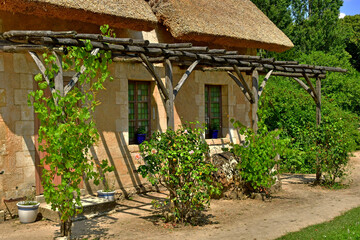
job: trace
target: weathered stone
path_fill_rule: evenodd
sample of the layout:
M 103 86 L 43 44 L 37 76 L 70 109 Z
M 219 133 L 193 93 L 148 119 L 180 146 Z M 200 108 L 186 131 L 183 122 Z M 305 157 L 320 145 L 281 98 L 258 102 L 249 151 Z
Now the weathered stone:
M 34 122 L 32 121 L 16 121 L 15 126 L 15 134 L 23 136 L 29 136 L 34 135 Z
M 5 212 L 2 210 L 0 210 L 0 223 L 5 221 Z
M 6 106 L 6 89 L 0 89 L 0 107 L 2 107 Z
M 25 151 L 23 152 L 16 152 L 16 167 L 23 167 L 34 166 L 35 155 L 34 153 L 32 154 L 29 152 Z
M 34 78 L 32 74 L 20 74 L 20 86 L 22 89 L 26 89 L 33 90 L 33 88 Z
M 13 56 L 13 62 L 14 72 L 17 73 L 28 73 L 29 71 L 28 64 L 26 59 L 25 54 L 23 54 L 15 53 Z
M 34 111 L 33 107 L 25 105 L 21 105 L 21 120 L 34 120 Z
M 15 105 L 27 105 L 28 95 L 30 91 L 31 90 L 23 89 L 15 89 L 14 92 L 14 101 Z
M 3 72 L 4 70 L 4 58 L 1 54 L 0 59 L 0 71 Z
M 239 174 L 237 168 L 238 162 L 232 153 L 228 152 L 223 152 L 223 153 L 212 155 L 212 161 L 214 165 L 218 170 L 214 175 L 214 181 L 221 183 L 222 187 L 223 187 L 221 196 L 226 198 L 235 199 L 241 199 L 245 198 L 244 193 L 243 195 L 244 189 L 243 183 L 240 181 Z

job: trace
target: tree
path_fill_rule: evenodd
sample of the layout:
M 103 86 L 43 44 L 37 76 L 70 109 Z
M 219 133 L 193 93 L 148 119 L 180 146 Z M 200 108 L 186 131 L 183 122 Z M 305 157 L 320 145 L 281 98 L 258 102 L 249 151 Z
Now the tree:
M 296 59 L 302 53 L 309 53 L 312 51 L 338 52 L 345 48 L 344 41 L 347 35 L 345 30 L 342 29 L 338 19 L 343 0 L 286 0 L 276 1 L 268 0 L 264 1 L 256 0 L 252 0 L 292 41 L 296 47 L 282 54 L 270 54 L 275 56 L 280 59 Z
M 359 71 L 360 71 L 360 14 L 352 16 L 345 16 L 341 21 L 343 27 L 347 29 L 348 29 L 349 33 L 348 37 L 346 40 L 346 50 L 352 57 L 350 61 L 354 67 L 355 68 Z
M 96 98 L 98 91 L 105 89 L 103 84 L 109 77 L 108 65 L 112 61 L 110 52 L 94 50 L 89 40 L 85 42 L 85 47 L 71 47 L 66 50 L 67 55 L 62 56 L 54 52 L 48 52 L 43 54 L 46 70 L 43 75 L 39 74 L 35 76 L 39 89 L 29 94 L 29 104 L 34 106 L 35 112 L 40 120 L 39 137 L 40 151 L 48 153 L 41 161 L 41 166 L 48 165 L 49 169 L 43 169 L 42 182 L 44 189 L 44 196 L 47 203 L 51 203 L 51 209 L 60 211 L 61 217 L 61 236 L 71 236 L 72 217 L 82 211 L 79 185 L 83 179 L 86 180 L 93 179 L 96 185 L 101 178 L 100 171 L 104 172 L 113 170 L 108 165 L 106 160 L 95 164 L 90 154 L 90 148 L 98 141 L 99 135 L 93 117 L 94 109 L 100 104 Z M 81 73 L 76 84 L 71 91 L 63 93 L 61 89 L 55 90 L 55 78 L 64 71 L 70 70 Z M 53 180 L 55 176 L 61 176 L 61 183 L 55 187 Z M 53 89 L 51 95 L 44 94 L 47 88 Z M 102 28 L 103 33 L 108 32 L 108 25 Z

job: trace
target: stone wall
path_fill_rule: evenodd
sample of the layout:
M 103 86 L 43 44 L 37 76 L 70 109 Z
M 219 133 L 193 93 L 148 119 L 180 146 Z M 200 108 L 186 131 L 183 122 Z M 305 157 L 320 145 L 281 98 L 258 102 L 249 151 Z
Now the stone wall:
M 0 57 L 0 154 L 0 171 L 5 171 L 0 177 L 0 209 L 3 202 L 1 200 L 21 197 L 28 193 L 35 184 L 35 159 L 34 134 L 34 115 L 33 108 L 28 106 L 27 101 L 27 95 L 33 88 L 33 75 L 37 72 L 37 68 L 28 55 L 24 54 L 1 54 Z
M 19 198 L 29 193 L 37 183 L 35 165 L 36 154 L 35 147 L 35 124 L 33 108 L 27 105 L 27 94 L 35 88 L 33 77 L 39 72 L 29 54 L 18 54 L 0 53 L 0 172 L 5 171 L 0 176 L 0 210 L 4 208 L 3 199 Z M 107 158 L 116 170 L 109 178 L 110 183 L 115 182 L 116 189 L 125 189 L 131 187 L 139 187 L 145 181 L 136 172 L 137 167 L 142 163 L 134 158 L 139 150 L 137 145 L 129 145 L 128 134 L 128 81 L 134 80 L 151 82 L 151 131 L 166 131 L 166 115 L 164 106 L 154 80 L 141 64 L 117 63 L 111 66 L 111 71 L 115 81 L 105 83 L 107 90 L 99 94 L 99 100 L 103 103 L 98 108 L 95 116 L 100 135 L 100 141 L 91 151 L 96 162 Z M 211 145 L 212 153 L 217 153 L 231 142 L 238 142 L 240 137 L 232 127 L 230 122 L 231 118 L 239 120 L 245 125 L 250 126 L 251 116 L 250 106 L 246 101 L 242 92 L 226 73 L 194 71 L 180 91 L 175 101 L 175 126 L 188 121 L 198 121 L 204 124 L 205 118 L 205 109 L 204 88 L 205 84 L 214 84 L 222 86 L 222 105 L 223 138 L 216 140 L 208 140 Z M 98 33 L 98 26 L 94 25 L 48 18 L 44 19 L 20 14 L 15 15 L 0 11 L 0 31 L 6 31 L 14 29 L 39 29 L 60 30 L 75 30 L 79 32 Z M 154 42 L 176 42 L 165 29 L 159 28 L 157 30 L 147 33 L 116 29 L 117 37 L 128 37 L 148 39 Z M 174 66 L 174 87 L 186 70 Z M 88 193 L 93 193 L 97 188 L 90 183 L 85 183 L 84 187 Z M 165 82 L 163 64 L 157 64 L 156 70 Z M 241 54 L 255 54 L 257 50 L 238 49 Z M 67 73 L 66 77 L 71 77 L 73 73 Z M 245 77 L 250 85 L 251 78 Z

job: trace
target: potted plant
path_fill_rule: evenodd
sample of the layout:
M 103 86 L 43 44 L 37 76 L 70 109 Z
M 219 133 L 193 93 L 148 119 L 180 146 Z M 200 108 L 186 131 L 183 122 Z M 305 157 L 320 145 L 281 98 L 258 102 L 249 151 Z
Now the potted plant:
M 210 134 L 212 139 L 217 139 L 218 137 L 220 127 L 219 123 L 214 123 L 211 125 Z
M 32 191 L 32 193 L 26 197 L 26 200 L 17 203 L 19 219 L 21 223 L 31 223 L 35 221 L 37 217 L 38 213 L 38 210 L 40 203 L 35 200 L 35 191 Z
M 100 198 L 108 199 L 110 201 L 115 201 L 115 181 L 113 181 L 111 187 L 105 177 L 104 178 L 103 182 L 104 184 L 104 188 L 103 190 L 99 190 L 97 191 L 99 199 Z
M 140 144 L 145 141 L 146 137 L 146 133 L 147 133 L 145 126 L 142 126 L 138 128 L 136 132 L 136 139 L 138 144 Z

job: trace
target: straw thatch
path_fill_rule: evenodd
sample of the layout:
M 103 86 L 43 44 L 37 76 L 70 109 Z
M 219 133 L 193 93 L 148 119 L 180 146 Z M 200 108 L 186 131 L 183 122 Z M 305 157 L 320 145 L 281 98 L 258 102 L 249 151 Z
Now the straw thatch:
M 167 27 L 175 38 L 187 41 L 195 41 L 211 43 L 218 45 L 253 48 L 261 48 L 273 51 L 281 52 L 293 47 L 291 40 L 280 30 L 249 0 L 150 0 L 149 3 L 159 20 Z
M 0 4 L 0 10 L 39 16 L 52 17 L 70 20 L 76 20 L 101 25 L 106 23 L 115 28 L 126 28 L 136 30 L 142 30 L 149 31 L 155 28 L 157 20 L 148 4 L 143 0 L 2 0 Z

